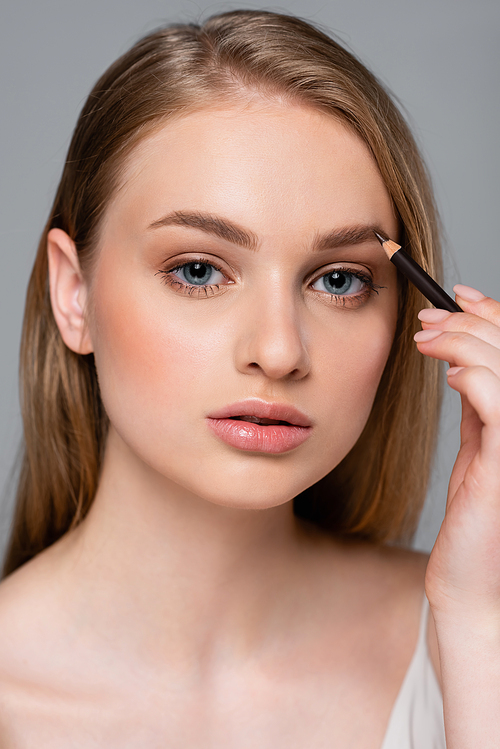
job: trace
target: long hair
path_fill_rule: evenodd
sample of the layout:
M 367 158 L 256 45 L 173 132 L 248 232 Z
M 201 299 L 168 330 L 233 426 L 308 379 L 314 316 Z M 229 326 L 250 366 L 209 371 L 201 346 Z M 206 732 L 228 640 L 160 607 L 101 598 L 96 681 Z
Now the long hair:
M 135 145 L 160 126 L 187 113 L 225 102 L 230 103 L 256 92 L 279 101 L 309 105 L 342 121 L 363 140 L 374 156 L 399 218 L 406 250 L 435 278 L 441 275 L 438 221 L 428 175 L 408 126 L 383 86 L 353 55 L 318 28 L 294 16 L 263 11 L 236 10 L 210 17 L 204 24 L 169 25 L 143 38 L 106 70 L 89 95 L 78 120 L 52 210 L 41 238 L 28 288 L 22 336 L 20 369 L 24 434 L 24 448 L 12 531 L 4 565 L 5 576 L 50 545 L 85 518 L 96 492 L 109 423 L 100 396 L 93 355 L 77 355 L 64 345 L 52 312 L 48 283 L 47 232 L 54 227 L 63 228 L 75 242 L 83 274 L 91 277 L 102 220 L 126 160 Z M 425 498 L 439 415 L 440 381 L 437 363 L 419 354 L 413 342 L 417 312 L 426 302 L 416 290 L 399 277 L 399 317 L 393 345 L 366 427 L 354 448 L 332 472 L 293 500 L 296 514 L 335 533 L 368 539 L 377 543 L 408 539 L 414 530 Z

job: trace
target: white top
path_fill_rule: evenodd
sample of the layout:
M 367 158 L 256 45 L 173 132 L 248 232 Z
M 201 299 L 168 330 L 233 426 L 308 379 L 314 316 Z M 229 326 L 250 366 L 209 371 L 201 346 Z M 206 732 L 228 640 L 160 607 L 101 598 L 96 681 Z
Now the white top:
M 381 749 L 446 749 L 444 727 L 442 695 L 427 647 L 427 623 L 429 611 L 428 600 L 424 594 L 418 640 L 413 656 L 391 713 L 387 731 Z

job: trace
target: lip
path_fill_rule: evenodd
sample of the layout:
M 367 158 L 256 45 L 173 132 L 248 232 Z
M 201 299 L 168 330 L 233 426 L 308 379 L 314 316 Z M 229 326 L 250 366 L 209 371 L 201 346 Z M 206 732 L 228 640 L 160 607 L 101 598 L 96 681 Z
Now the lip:
M 312 423 L 308 417 L 289 404 L 272 403 L 257 399 L 253 399 L 232 404 L 222 408 L 210 414 L 206 419 L 210 428 L 224 443 L 241 450 L 273 454 L 280 454 L 294 449 L 307 440 L 312 431 Z M 285 421 L 289 424 L 262 425 L 232 418 L 238 416 L 247 416 L 278 421 Z
M 258 399 L 248 399 L 224 407 L 208 415 L 208 418 L 215 419 L 226 419 L 244 415 L 281 421 L 286 421 L 295 426 L 306 427 L 312 427 L 312 422 L 308 417 L 290 404 L 284 404 L 269 402 Z

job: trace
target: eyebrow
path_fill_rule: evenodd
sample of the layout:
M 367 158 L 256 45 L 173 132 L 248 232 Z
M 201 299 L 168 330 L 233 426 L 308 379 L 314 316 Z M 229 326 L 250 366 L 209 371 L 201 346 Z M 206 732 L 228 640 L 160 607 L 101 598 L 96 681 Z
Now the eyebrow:
M 260 242 L 256 234 L 222 217 L 207 213 L 195 211 L 175 211 L 149 224 L 148 231 L 172 225 L 195 228 L 247 249 L 257 251 Z M 357 245 L 371 241 L 378 241 L 374 235 L 375 231 L 386 237 L 387 233 L 382 227 L 374 225 L 357 225 L 330 230 L 326 233 L 317 233 L 313 239 L 312 252 L 320 252 L 341 247 Z

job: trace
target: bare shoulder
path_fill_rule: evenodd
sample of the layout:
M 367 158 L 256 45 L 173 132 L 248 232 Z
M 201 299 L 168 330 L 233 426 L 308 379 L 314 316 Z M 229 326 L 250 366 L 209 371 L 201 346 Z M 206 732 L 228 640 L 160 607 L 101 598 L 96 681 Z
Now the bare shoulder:
M 428 554 L 399 546 L 379 545 L 362 541 L 331 537 L 308 526 L 305 531 L 310 535 L 311 547 L 318 550 L 317 558 L 319 564 L 325 568 L 325 572 L 330 568 L 341 569 L 343 577 L 349 579 L 349 589 L 363 589 L 368 595 L 369 601 L 379 599 L 385 603 L 391 598 L 395 605 L 402 600 L 407 602 L 411 598 L 415 599 L 417 607 L 421 607 L 428 558 Z
M 367 543 L 346 546 L 346 552 L 353 566 L 353 574 L 357 577 L 359 586 L 365 596 L 373 602 L 373 612 L 374 620 L 385 622 L 385 626 L 392 630 L 394 639 L 404 639 L 406 635 L 413 641 L 417 639 L 424 593 L 425 574 L 427 565 L 428 555 L 410 549 L 393 546 L 378 546 Z
M 367 584 L 363 589 L 372 588 L 375 599 L 380 602 L 380 611 L 388 614 L 387 621 L 394 633 L 405 630 L 410 633 L 410 638 L 415 640 L 417 634 L 423 600 L 425 593 L 425 575 L 430 554 L 410 549 L 392 546 L 376 546 L 368 544 L 354 544 L 345 546 L 357 575 L 363 577 Z M 438 682 L 442 686 L 440 662 L 437 635 L 432 611 L 429 611 L 427 626 L 427 645 L 429 654 Z
M 57 698 L 58 684 L 57 674 L 64 656 L 64 606 L 57 583 L 57 577 L 53 576 L 50 555 L 42 554 L 14 572 L 0 583 L 0 736 L 2 749 L 28 745 L 31 740 L 30 725 L 35 723 L 41 730 L 44 722 L 40 720 L 46 710 L 48 688 Z
M 381 586 L 387 586 L 387 590 L 393 592 L 399 596 L 405 596 L 405 590 L 408 597 L 415 598 L 421 605 L 424 592 L 425 575 L 428 561 L 428 554 L 411 549 L 395 546 L 374 546 L 366 544 L 363 552 L 365 564 L 373 569 L 379 577 Z
M 403 578 L 407 573 L 410 586 L 416 586 L 417 597 L 421 602 L 424 592 L 425 574 L 429 558 L 429 554 L 410 550 L 391 549 L 389 553 L 390 565 L 399 565 L 401 562 L 405 570 L 403 573 Z M 434 619 L 431 611 L 429 611 L 427 626 L 427 645 L 430 658 L 439 684 L 442 690 L 441 668 L 440 664 L 438 643 Z
M 44 623 L 50 607 L 49 600 L 54 597 L 53 582 L 48 572 L 45 560 L 40 557 L 33 560 L 17 570 L 0 583 L 0 676 L 2 680 L 11 669 L 17 676 L 25 660 L 32 660 L 32 650 L 39 651 L 40 640 L 43 636 Z M 20 656 L 18 646 L 22 644 L 23 657 Z
M 324 580 L 326 587 L 332 579 L 343 580 L 344 592 L 344 611 L 351 611 L 349 627 L 353 629 L 363 627 L 363 637 L 376 648 L 385 643 L 390 653 L 401 652 L 403 661 L 413 652 L 418 637 L 425 586 L 425 576 L 429 555 L 412 549 L 394 546 L 375 545 L 365 542 L 329 539 L 325 536 L 315 535 L 315 531 L 310 530 L 312 540 L 319 552 L 316 563 L 315 577 Z M 438 647 L 433 618 L 431 613 L 428 618 L 427 644 L 436 675 L 440 681 Z

